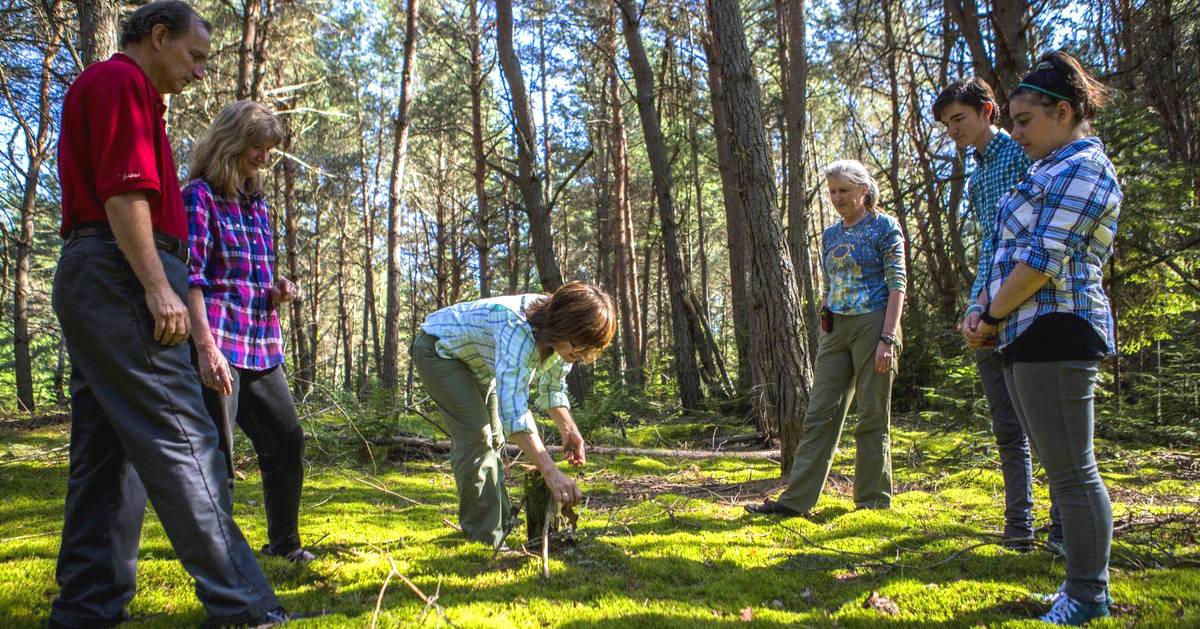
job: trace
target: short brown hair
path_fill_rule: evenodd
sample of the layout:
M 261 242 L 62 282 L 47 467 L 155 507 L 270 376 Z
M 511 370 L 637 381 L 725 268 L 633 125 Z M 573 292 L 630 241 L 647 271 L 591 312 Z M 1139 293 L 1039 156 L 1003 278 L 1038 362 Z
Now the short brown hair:
M 958 80 L 945 87 L 932 105 L 932 110 L 935 120 L 941 121 L 941 115 L 947 106 L 953 103 L 960 103 L 971 107 L 979 113 L 988 102 L 992 105 L 990 121 L 993 125 L 999 121 L 999 108 L 996 102 L 994 91 L 988 83 L 978 77 L 971 78 Z
M 124 20 L 120 34 L 119 47 L 137 43 L 150 36 L 155 25 L 162 24 L 167 27 L 171 38 L 177 38 L 186 34 L 193 28 L 193 24 L 197 22 L 203 27 L 204 31 L 211 34 L 212 30 L 211 24 L 201 16 L 188 3 L 178 0 L 158 0 L 141 6 Z
M 534 302 L 525 308 L 526 318 L 533 329 L 535 339 L 542 347 L 542 359 L 546 358 L 554 350 L 546 346 L 560 342 L 571 342 L 584 357 L 584 363 L 594 362 L 613 339 L 616 329 L 616 309 L 612 297 L 599 287 L 582 282 L 570 282 L 557 289 L 552 295 Z

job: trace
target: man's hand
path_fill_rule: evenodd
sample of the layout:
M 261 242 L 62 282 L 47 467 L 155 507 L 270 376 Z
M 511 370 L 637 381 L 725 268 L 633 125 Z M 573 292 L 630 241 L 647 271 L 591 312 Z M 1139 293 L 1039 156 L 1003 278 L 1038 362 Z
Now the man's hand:
M 283 304 L 291 302 L 300 297 L 300 291 L 297 285 L 285 277 L 280 277 L 270 289 L 269 294 L 272 303 L 279 304 Z
M 232 394 L 232 379 L 228 362 L 219 349 L 212 344 L 203 348 L 197 348 L 199 374 L 202 382 L 205 386 L 216 391 L 221 394 L 227 396 Z
M 148 309 L 154 319 L 154 331 L 153 336 L 155 340 L 165 345 L 174 346 L 186 340 L 190 332 L 190 326 L 187 309 L 176 293 L 169 286 L 163 289 L 146 291 L 145 296 Z

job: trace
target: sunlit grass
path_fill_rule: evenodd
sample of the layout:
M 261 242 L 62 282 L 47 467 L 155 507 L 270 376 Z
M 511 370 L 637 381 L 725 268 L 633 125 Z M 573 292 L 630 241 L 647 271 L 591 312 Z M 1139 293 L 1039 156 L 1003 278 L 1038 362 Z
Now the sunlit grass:
M 330 458 L 316 452 L 303 497 L 302 535 L 320 559 L 304 567 L 265 557 L 261 563 L 288 608 L 327 615 L 298 622 L 296 626 L 359 627 L 371 624 L 377 597 L 393 565 L 429 596 L 435 593 L 446 617 L 459 627 L 534 626 L 589 627 L 723 626 L 749 619 L 762 626 L 1037 626 L 1029 619 L 1040 610 L 1027 594 L 1053 591 L 1063 578 L 1063 562 L 1046 551 L 1018 554 L 991 543 L 1001 524 L 1002 485 L 988 435 L 970 431 L 943 433 L 896 429 L 894 455 L 898 493 L 891 511 L 854 511 L 846 475 L 853 473 L 851 439 L 836 459 L 833 477 L 811 520 L 750 517 L 741 508 L 778 488 L 778 464 L 768 460 L 675 460 L 641 456 L 591 457 L 581 479 L 590 502 L 581 512 L 579 544 L 551 556 L 551 580 L 542 580 L 538 559 L 517 554 L 494 555 L 482 545 L 462 542 L 455 530 L 453 479 L 444 460 L 405 459 L 383 447 Z M 44 623 L 56 589 L 53 576 L 65 488 L 66 450 L 37 456 L 65 443 L 65 425 L 5 433 L 0 452 L 0 626 L 32 627 Z M 1112 579 L 1119 615 L 1094 627 L 1200 625 L 1200 575 L 1193 567 L 1200 558 L 1194 537 L 1160 538 L 1141 530 L 1118 541 Z M 204 613 L 155 516 L 148 514 L 143 535 L 137 595 L 130 607 L 136 627 L 174 627 L 200 624 Z M 1155 464 L 1154 450 L 1122 449 L 1120 458 L 1107 458 L 1104 443 L 1099 448 L 1119 519 L 1186 513 L 1200 497 L 1200 482 Z M 265 542 L 260 480 L 250 457 L 241 456 L 247 477 L 238 483 L 234 513 L 253 548 Z M 413 626 L 427 605 L 394 576 L 383 598 L 377 622 L 384 627 Z M 672 430 L 661 443 L 639 438 L 640 445 L 667 445 L 701 432 L 694 426 Z M 873 591 L 895 604 L 894 614 L 864 604 Z M 1037 484 L 1038 521 L 1046 521 L 1047 489 Z M 1169 554 L 1145 544 L 1147 539 L 1173 543 Z M 437 613 L 430 611 L 424 623 L 434 625 Z

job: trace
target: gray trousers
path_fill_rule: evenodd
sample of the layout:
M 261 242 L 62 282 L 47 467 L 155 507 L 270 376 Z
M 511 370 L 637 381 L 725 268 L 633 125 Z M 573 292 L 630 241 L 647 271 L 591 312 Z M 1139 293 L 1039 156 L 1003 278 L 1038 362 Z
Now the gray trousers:
M 60 588 L 51 610 L 51 625 L 87 627 L 106 626 L 120 621 L 135 591 L 136 561 L 145 506 L 148 496 L 181 563 L 195 581 L 196 593 L 212 621 L 223 623 L 247 622 L 280 605 L 230 512 L 225 464 L 218 449 L 218 430 L 204 408 L 188 345 L 166 346 L 152 340 L 153 320 L 146 306 L 143 289 L 114 241 L 102 238 L 80 238 L 65 244 L 54 279 L 53 300 L 71 362 L 72 415 L 69 474 L 62 539 L 55 575 Z M 176 293 L 186 303 L 186 267 L 177 257 L 159 253 L 167 276 Z
M 1106 487 L 1098 471 L 1094 453 L 1094 387 L 1099 371 L 1098 361 L 1083 360 L 1041 363 L 1007 362 L 1003 369 L 1004 377 L 1016 411 L 1046 471 L 1052 497 L 1061 515 L 1066 561 L 1066 591 L 1073 599 L 1090 602 L 1104 602 L 1107 593 L 1112 535 L 1112 511 Z
M 988 404 L 992 422 L 992 429 L 997 443 L 1005 494 L 1005 537 L 1016 539 L 1033 538 L 1033 522 L 1032 467 L 1029 443 L 1016 410 L 1013 406 L 1004 377 L 1002 359 L 993 349 L 982 349 L 975 352 L 976 366 Z M 1058 512 L 1052 501 L 1051 506 L 1051 528 L 1049 536 L 1050 541 L 1061 543 L 1062 538 Z

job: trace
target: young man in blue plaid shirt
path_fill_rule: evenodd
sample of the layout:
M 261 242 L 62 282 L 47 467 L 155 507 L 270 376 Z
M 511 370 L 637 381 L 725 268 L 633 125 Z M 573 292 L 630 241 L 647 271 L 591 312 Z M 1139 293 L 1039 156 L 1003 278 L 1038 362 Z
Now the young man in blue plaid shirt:
M 945 88 L 934 102 L 933 111 L 959 149 L 967 153 L 973 166 L 967 186 L 968 209 L 978 228 L 980 250 L 976 276 L 970 291 L 969 304 L 974 304 L 983 290 L 993 256 L 998 204 L 1001 198 L 1025 176 L 1031 163 L 1022 147 L 1003 129 L 996 126 L 999 112 L 992 88 L 980 78 L 958 80 Z M 1018 550 L 1032 549 L 1033 529 L 1032 463 L 1029 443 L 1005 386 L 1000 357 L 992 347 L 984 347 L 975 351 L 977 369 L 988 403 L 998 447 L 1005 490 L 1005 545 Z M 1060 547 L 1062 539 L 1056 510 L 1052 507 L 1049 543 Z

